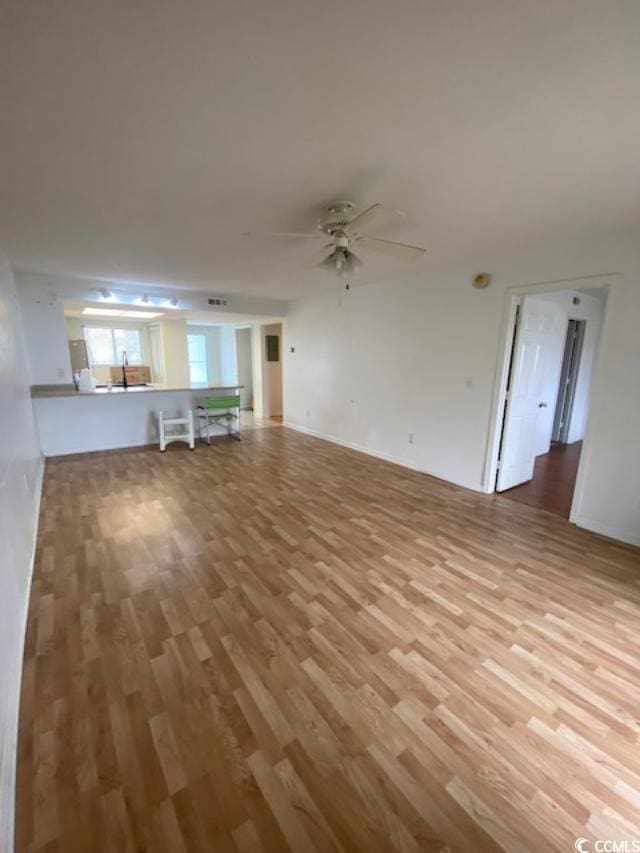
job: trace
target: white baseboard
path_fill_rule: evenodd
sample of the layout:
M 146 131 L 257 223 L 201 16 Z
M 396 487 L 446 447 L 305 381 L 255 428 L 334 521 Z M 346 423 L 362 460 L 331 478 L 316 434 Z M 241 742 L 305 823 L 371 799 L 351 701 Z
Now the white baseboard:
M 3 743 L 1 747 L 2 763 L 0 781 L 0 850 L 13 853 L 15 841 L 15 801 L 19 713 L 22 681 L 24 644 L 25 644 L 30 595 L 34 569 L 38 528 L 44 471 L 44 459 L 41 455 L 36 478 L 36 489 L 32 528 L 32 541 L 30 563 L 27 575 L 27 583 L 19 620 L 19 630 L 16 638 L 15 651 L 11 656 L 10 673 L 7 681 L 9 689 L 6 695 L 0 698 L 4 706 L 5 714 L 2 730 Z
M 404 459 L 372 449 L 363 445 L 341 439 L 335 436 L 317 431 L 285 420 L 282 425 L 302 433 L 310 435 L 316 438 L 336 444 L 367 455 L 440 480 L 475 492 L 483 492 L 480 485 L 474 487 L 467 483 L 455 481 L 419 467 Z
M 365 454 L 442 480 L 472 491 L 488 494 L 494 494 L 494 489 L 486 490 L 484 486 L 473 487 L 467 483 L 462 483 L 447 479 L 413 465 L 405 460 L 373 450 L 367 447 L 332 436 L 285 420 L 282 425 L 297 431 Z M 624 543 L 640 546 L 640 532 L 606 525 L 580 515 L 570 519 L 573 524 L 593 532 Z
M 636 530 L 621 528 L 604 524 L 584 516 L 579 515 L 574 518 L 570 518 L 571 522 L 582 528 L 618 541 L 632 545 L 640 546 L 640 532 Z
M 159 446 L 157 439 L 154 441 L 144 441 L 130 442 L 126 444 L 108 444 L 87 448 L 78 448 L 52 451 L 46 448 L 43 452 L 45 458 L 52 458 L 70 455 L 116 450 L 123 450 L 138 447 Z
M 365 454 L 422 473 L 426 473 L 407 462 L 391 455 L 376 451 L 362 445 L 344 440 L 329 434 L 324 433 L 283 420 L 283 426 L 293 429 L 297 431 Z

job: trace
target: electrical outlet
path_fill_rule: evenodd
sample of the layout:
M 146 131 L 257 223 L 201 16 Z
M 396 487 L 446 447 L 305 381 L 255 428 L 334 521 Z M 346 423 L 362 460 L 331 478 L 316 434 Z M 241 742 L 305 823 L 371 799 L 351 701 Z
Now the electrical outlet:
M 57 367 L 57 374 L 58 378 L 64 378 L 65 374 L 65 372 L 64 368 L 59 367 L 58 369 Z
M 472 389 L 474 384 L 473 379 L 472 377 L 467 377 L 465 384 L 466 389 Z
M 410 444 L 414 444 L 415 442 L 415 434 L 413 433 L 408 433 L 408 443 Z
M 312 410 L 308 409 L 306 411 L 306 415 L 308 418 L 311 414 L 311 411 Z

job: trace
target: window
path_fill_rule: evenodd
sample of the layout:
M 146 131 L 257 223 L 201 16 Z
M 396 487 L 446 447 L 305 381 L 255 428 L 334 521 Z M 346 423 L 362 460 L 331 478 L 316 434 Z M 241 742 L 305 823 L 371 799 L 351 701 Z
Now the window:
M 190 379 L 191 385 L 206 385 L 208 381 L 206 336 L 203 334 L 187 334 Z
M 106 327 L 84 327 L 84 333 L 87 344 L 91 364 L 108 366 L 121 364 L 123 351 L 127 353 L 127 360 L 130 365 L 142 365 L 141 335 L 139 329 L 118 329 Z
M 123 351 L 126 351 L 128 363 L 132 365 L 138 365 L 142 364 L 142 359 L 141 336 L 139 330 L 135 329 L 113 329 L 113 333 L 116 353 L 116 364 L 121 363 Z

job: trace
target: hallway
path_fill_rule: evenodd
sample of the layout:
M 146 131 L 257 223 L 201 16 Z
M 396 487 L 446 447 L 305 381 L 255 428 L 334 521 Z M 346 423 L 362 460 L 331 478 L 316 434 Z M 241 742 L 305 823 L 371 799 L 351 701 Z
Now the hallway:
M 579 441 L 571 444 L 552 444 L 550 451 L 537 457 L 532 480 L 502 493 L 504 497 L 559 515 L 569 519 L 578 466 L 583 442 Z

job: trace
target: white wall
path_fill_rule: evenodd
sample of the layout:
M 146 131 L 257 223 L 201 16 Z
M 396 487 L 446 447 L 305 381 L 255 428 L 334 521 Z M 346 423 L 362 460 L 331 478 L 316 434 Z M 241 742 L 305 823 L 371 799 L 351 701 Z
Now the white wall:
M 45 456 L 53 456 L 154 444 L 158 443 L 158 412 L 163 411 L 166 416 L 183 415 L 190 409 L 194 410 L 201 399 L 198 389 L 188 389 L 183 391 L 167 390 L 117 390 L 95 394 L 77 394 L 73 392 L 71 396 L 36 397 L 33 402 L 42 449 Z
M 162 340 L 162 348 L 164 359 L 164 366 L 165 384 L 170 387 L 190 387 L 187 339 L 187 322 L 183 319 L 160 319 L 159 324 Z
M 585 434 L 592 377 L 605 307 L 604 301 L 594 296 L 572 290 L 564 290 L 554 293 L 547 293 L 542 296 L 525 296 L 528 301 L 553 303 L 556 310 L 556 321 L 550 342 L 544 387 L 541 395 L 548 408 L 539 409 L 536 426 L 536 455 L 549 452 L 557 399 L 568 324 L 569 319 L 585 320 L 586 324 L 573 409 L 568 434 L 568 444 L 583 439 Z M 579 304 L 573 305 L 574 298 L 579 299 Z
M 481 488 L 503 295 L 496 287 L 483 292 L 470 288 L 471 270 L 463 269 L 401 282 L 352 287 L 338 302 L 335 289 L 292 306 L 286 321 L 287 347 L 283 349 L 285 421 L 473 489 Z
M 574 521 L 581 525 L 610 536 L 640 545 L 640 444 L 638 440 L 640 420 L 640 334 L 640 260 L 636 255 L 636 242 L 629 258 L 623 260 L 624 278 L 609 291 L 592 386 L 588 420 L 579 474 L 576 485 L 577 505 Z
M 17 288 L 27 356 L 24 363 L 28 363 L 30 384 L 68 384 L 72 382 L 71 366 L 64 314 L 63 303 L 54 289 L 47 286 L 47 278 L 24 276 L 17 281 Z
M 11 271 L 4 258 L 0 256 L 0 422 L 2 426 L 2 439 L 0 443 L 0 617 L 0 849 L 7 852 L 13 849 L 15 767 L 18 709 L 24 635 L 41 479 L 42 466 L 29 391 L 29 379 L 24 368 L 26 356 L 19 319 L 19 311 Z M 38 371 L 45 365 L 36 364 Z
M 251 328 L 247 328 L 236 329 L 236 345 L 238 376 L 238 382 L 244 386 L 241 390 L 241 408 L 246 410 L 251 408 L 253 403 L 252 349 L 252 341 Z
M 488 452 L 496 373 L 503 352 L 508 290 L 525 285 L 617 271 L 622 275 L 613 276 L 600 349 L 601 355 L 594 380 L 588 430 L 588 442 L 576 490 L 575 522 L 623 539 L 640 543 L 640 444 L 637 439 L 640 416 L 640 335 L 640 254 L 633 236 L 551 245 L 514 257 L 484 257 L 469 265 L 427 272 L 401 281 L 353 287 L 339 302 L 333 289 L 292 305 L 286 320 L 287 348 L 283 348 L 285 384 L 285 422 L 390 459 L 475 490 L 486 489 L 485 464 Z M 494 281 L 486 291 L 473 290 L 470 283 L 479 269 L 491 271 Z

